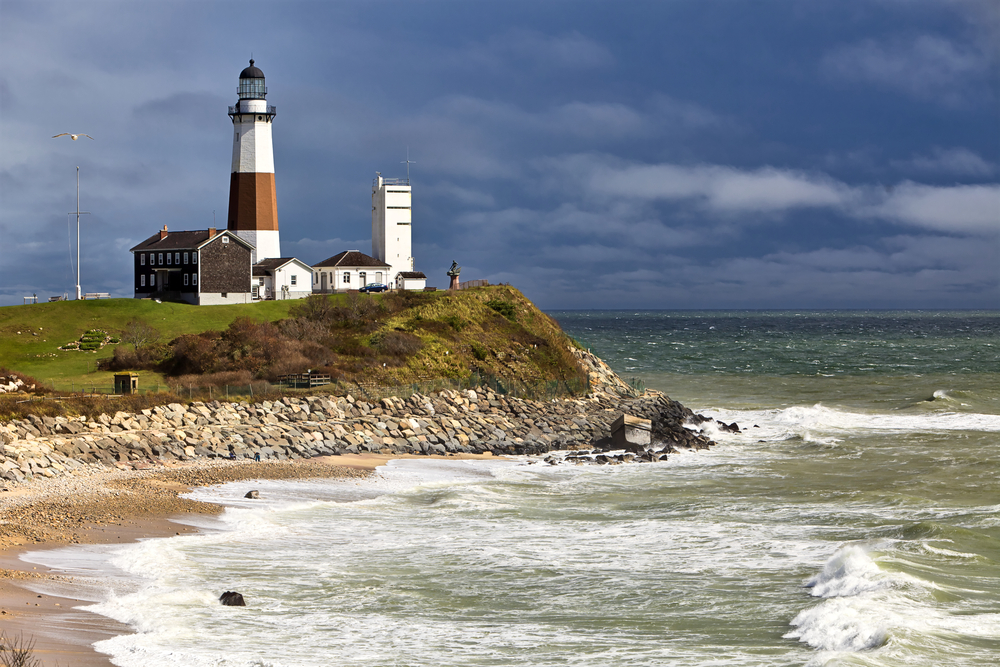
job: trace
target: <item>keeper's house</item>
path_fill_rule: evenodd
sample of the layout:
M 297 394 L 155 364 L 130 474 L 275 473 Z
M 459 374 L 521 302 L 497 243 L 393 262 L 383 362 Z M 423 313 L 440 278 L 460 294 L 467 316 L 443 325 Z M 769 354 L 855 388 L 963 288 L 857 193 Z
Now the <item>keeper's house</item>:
M 313 265 L 313 293 L 331 293 L 357 289 L 372 284 L 386 285 L 389 280 L 390 265 L 382 261 L 356 250 L 347 250 Z
M 187 302 L 197 305 L 215 305 L 252 302 L 252 254 L 254 247 L 235 233 L 225 230 L 218 232 L 213 229 L 169 233 L 165 224 L 163 229 L 146 240 L 130 249 L 134 257 L 135 297 Z
M 312 268 L 304 262 L 295 258 L 269 258 L 259 262 L 252 267 L 253 283 L 252 287 L 254 299 L 270 300 L 274 299 L 278 300 L 304 298 L 312 294 Z

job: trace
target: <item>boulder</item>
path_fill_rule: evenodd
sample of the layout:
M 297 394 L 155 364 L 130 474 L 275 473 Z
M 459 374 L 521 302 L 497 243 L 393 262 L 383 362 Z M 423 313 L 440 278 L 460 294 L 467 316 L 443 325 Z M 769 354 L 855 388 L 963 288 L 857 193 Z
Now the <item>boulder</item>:
M 248 491 L 245 495 L 244 498 L 251 499 L 259 499 L 259 491 L 257 490 L 250 490 L 252 491 Z
M 239 592 L 227 591 L 221 595 L 219 599 L 222 605 L 227 606 L 246 606 L 245 600 Z

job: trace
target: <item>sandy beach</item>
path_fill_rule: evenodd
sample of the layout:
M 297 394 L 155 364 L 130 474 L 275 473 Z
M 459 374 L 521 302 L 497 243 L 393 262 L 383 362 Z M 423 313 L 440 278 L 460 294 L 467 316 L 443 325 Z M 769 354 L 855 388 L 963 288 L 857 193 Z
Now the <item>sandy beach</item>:
M 111 544 L 195 532 L 195 528 L 170 520 L 189 514 L 219 514 L 224 507 L 178 497 L 192 488 L 243 480 L 365 477 L 392 458 L 412 458 L 404 455 L 351 454 L 341 456 L 278 462 L 232 462 L 223 460 L 181 463 L 140 471 L 109 470 L 68 478 L 46 479 L 0 491 L 0 627 L 8 637 L 22 633 L 35 641 L 35 655 L 45 667 L 107 667 L 113 663 L 92 648 L 92 643 L 131 631 L 128 626 L 76 608 L 90 601 L 53 595 L 51 591 L 72 591 L 73 577 L 20 559 L 23 553 L 78 544 Z M 458 455 L 462 458 L 484 458 L 490 455 Z

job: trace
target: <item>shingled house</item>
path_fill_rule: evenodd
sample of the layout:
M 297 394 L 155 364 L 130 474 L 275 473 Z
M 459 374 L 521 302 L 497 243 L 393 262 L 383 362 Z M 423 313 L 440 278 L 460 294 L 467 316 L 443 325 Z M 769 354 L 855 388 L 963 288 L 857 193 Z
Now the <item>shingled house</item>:
M 163 300 L 184 301 L 197 305 L 212 305 L 248 303 L 252 300 L 252 270 L 251 261 L 253 246 L 232 232 L 225 230 L 217 232 L 213 227 L 206 230 L 169 232 L 165 224 L 162 230 L 130 249 L 134 257 L 135 298 L 158 298 Z

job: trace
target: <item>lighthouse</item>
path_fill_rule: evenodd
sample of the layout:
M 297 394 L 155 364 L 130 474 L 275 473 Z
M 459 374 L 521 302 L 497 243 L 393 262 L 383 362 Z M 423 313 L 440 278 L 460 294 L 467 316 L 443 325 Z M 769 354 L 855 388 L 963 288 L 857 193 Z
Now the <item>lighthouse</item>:
M 234 130 L 234 137 L 228 220 L 228 229 L 253 245 L 256 249 L 252 262 L 256 263 L 265 259 L 281 257 L 280 249 L 271 127 L 277 109 L 266 102 L 267 89 L 263 72 L 250 59 L 249 66 L 240 73 L 237 105 L 228 107 Z

